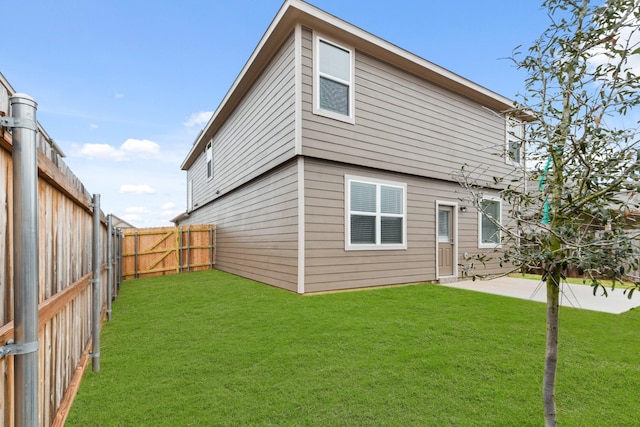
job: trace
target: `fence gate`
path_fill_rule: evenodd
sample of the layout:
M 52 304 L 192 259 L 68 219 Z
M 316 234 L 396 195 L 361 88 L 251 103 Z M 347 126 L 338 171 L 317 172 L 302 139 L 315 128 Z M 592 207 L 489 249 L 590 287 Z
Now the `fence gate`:
M 123 278 L 128 279 L 180 273 L 181 272 L 213 269 L 215 265 L 215 244 L 216 238 L 214 225 L 199 225 L 195 226 L 170 227 L 143 229 L 125 229 L 124 234 L 122 259 Z

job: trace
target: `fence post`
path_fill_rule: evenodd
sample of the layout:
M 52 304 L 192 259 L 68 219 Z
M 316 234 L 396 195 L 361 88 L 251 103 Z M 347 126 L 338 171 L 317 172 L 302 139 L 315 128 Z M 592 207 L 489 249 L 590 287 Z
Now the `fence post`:
M 187 271 L 191 272 L 191 228 L 190 226 L 187 230 Z
M 101 246 L 100 237 L 101 232 L 100 213 L 100 194 L 93 194 L 93 244 L 92 253 L 93 257 L 92 261 L 93 273 L 92 285 L 93 283 L 92 304 L 92 351 L 91 355 L 92 359 L 92 368 L 93 372 L 98 372 L 100 368 L 100 328 L 101 298 L 100 280 L 101 272 L 101 255 L 100 250 Z
M 112 316 L 112 300 L 113 282 L 114 284 L 113 275 L 113 237 L 112 216 L 110 213 L 107 217 L 108 226 L 107 235 L 107 296 L 106 294 L 107 301 L 107 320 L 110 321 Z
M 121 241 L 120 234 L 121 232 L 119 228 L 114 228 L 113 233 L 114 231 L 114 278 L 113 301 L 117 300 L 119 287 L 120 286 L 121 258 L 120 254 L 121 252 Z
M 209 264 L 210 269 L 213 269 L 213 228 L 210 224 L 209 229 L 209 256 L 210 266 Z
M 178 227 L 178 271 L 180 274 L 183 270 L 182 263 L 182 227 Z
M 39 284 L 38 265 L 39 244 L 38 239 L 38 188 L 36 103 L 30 96 L 23 94 L 16 94 L 10 98 L 13 119 L 12 128 L 13 195 L 14 293 L 14 339 L 17 350 L 14 357 L 15 426 L 37 426 L 39 422 L 38 407 L 39 358 L 38 325 L 38 288 Z
M 113 263 L 113 293 L 111 294 L 111 298 L 114 301 L 118 299 L 118 278 L 119 272 L 118 263 L 120 259 L 119 250 L 120 252 L 120 229 L 114 227 L 113 232 L 113 257 L 111 260 Z
M 134 278 L 138 279 L 138 270 L 139 272 L 138 260 L 139 240 L 139 236 L 137 230 L 134 235 Z
M 116 292 L 116 299 L 123 279 L 123 264 L 124 260 L 123 255 L 124 237 L 124 233 L 122 230 L 118 230 L 118 272 Z
M 174 230 L 174 243 L 176 259 L 176 273 L 180 273 L 180 246 L 179 229 L 176 225 L 176 227 Z

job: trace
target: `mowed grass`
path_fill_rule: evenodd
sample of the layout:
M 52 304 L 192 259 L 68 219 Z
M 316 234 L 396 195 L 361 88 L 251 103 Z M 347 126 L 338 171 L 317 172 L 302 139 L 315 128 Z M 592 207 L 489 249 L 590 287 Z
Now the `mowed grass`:
M 420 285 L 308 296 L 301 296 L 218 271 L 211 271 L 124 282 L 110 322 L 104 324 L 101 345 L 101 370 L 97 374 L 87 369 L 66 426 L 524 426 L 543 425 L 541 394 L 545 333 L 545 306 L 538 303 L 431 285 Z M 639 337 L 640 309 L 617 316 L 562 307 L 557 395 L 560 426 L 634 426 L 640 423 L 638 392 L 640 385 Z

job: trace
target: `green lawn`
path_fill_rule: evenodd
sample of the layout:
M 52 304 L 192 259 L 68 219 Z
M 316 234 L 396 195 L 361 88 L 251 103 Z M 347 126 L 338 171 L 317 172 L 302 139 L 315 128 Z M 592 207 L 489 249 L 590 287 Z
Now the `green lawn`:
M 545 306 L 539 303 L 431 285 L 421 285 L 310 296 L 301 296 L 217 271 L 209 271 L 124 282 L 111 321 L 103 326 L 100 373 L 93 373 L 88 367 L 66 426 L 465 426 L 469 425 L 510 426 L 542 425 L 541 382 L 544 350 Z M 557 395 L 560 426 L 637 426 L 640 419 L 639 310 L 617 316 L 562 307 Z

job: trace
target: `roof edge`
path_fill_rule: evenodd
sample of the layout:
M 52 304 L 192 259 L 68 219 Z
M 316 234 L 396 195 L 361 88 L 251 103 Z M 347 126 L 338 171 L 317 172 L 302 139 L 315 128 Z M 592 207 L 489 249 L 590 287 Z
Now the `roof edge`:
M 181 170 L 187 170 L 191 165 L 195 159 L 192 159 L 194 153 L 200 150 L 208 130 L 217 120 L 231 98 L 255 62 L 258 56 L 283 18 L 285 14 L 289 9 L 292 3 L 302 3 L 296 0 L 285 0 L 274 18 L 265 32 L 249 58 L 236 78 L 234 82 L 207 123 L 198 135 L 181 166 Z
M 295 26 L 287 27 L 287 23 L 300 23 L 312 28 L 329 29 L 341 32 L 343 36 L 355 45 L 356 50 L 360 50 L 386 61 L 408 72 L 454 92 L 463 95 L 499 112 L 508 112 L 515 107 L 514 101 L 470 80 L 425 59 L 320 9 L 302 0 L 286 0 L 283 4 L 267 29 L 249 58 L 206 125 L 196 138 L 189 152 L 181 165 L 181 170 L 187 170 L 196 160 L 198 153 L 215 133 L 216 125 L 221 126 L 251 86 L 246 80 L 252 81 L 252 77 L 259 75 L 270 59 L 262 49 L 273 43 L 277 48 L 286 36 L 290 34 Z

